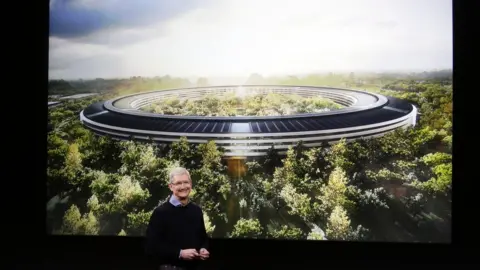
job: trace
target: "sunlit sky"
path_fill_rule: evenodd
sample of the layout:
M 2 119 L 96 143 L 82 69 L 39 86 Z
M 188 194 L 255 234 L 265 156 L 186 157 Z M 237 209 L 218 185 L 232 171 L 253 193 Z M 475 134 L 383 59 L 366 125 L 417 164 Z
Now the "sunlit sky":
M 254 72 L 264 75 L 290 75 L 320 72 L 353 71 L 417 71 L 452 68 L 452 0 L 234 0 L 100 0 L 57 0 L 50 3 L 50 30 L 49 75 L 50 79 L 103 78 L 141 76 L 180 76 L 184 77 L 247 76 Z

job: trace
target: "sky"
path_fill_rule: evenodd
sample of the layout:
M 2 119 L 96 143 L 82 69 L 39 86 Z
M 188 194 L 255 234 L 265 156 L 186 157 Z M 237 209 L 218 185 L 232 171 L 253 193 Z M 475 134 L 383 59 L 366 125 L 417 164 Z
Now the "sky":
M 452 0 L 230 0 L 50 0 L 49 79 L 63 79 L 116 78 L 136 76 L 157 76 L 196 77 L 247 76 L 253 73 L 265 75 L 292 75 L 322 72 L 381 71 L 418 71 L 453 68 Z

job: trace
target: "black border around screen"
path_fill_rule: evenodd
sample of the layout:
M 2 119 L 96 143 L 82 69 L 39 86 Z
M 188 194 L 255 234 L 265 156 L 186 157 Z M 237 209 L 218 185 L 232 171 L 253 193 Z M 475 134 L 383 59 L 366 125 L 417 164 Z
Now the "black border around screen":
M 87 267 L 91 269 L 149 269 L 143 250 L 143 237 L 73 236 L 56 236 L 46 235 L 45 224 L 45 192 L 47 97 L 48 67 L 48 27 L 49 1 L 34 1 L 26 12 L 23 30 L 20 35 L 25 38 L 27 52 L 23 51 L 13 68 L 18 68 L 19 78 L 14 80 L 30 85 L 18 89 L 12 88 L 4 89 L 14 95 L 5 99 L 14 100 L 16 111 L 4 115 L 13 123 L 4 126 L 4 133 L 9 133 L 21 148 L 16 155 L 8 160 L 13 165 L 7 165 L 4 174 L 12 170 L 17 177 L 1 177 L 18 185 L 15 190 L 4 190 L 5 195 L 17 196 L 14 202 L 17 206 L 15 219 L 4 216 L 4 222 L 15 225 L 16 233 L 5 231 L 3 237 L 11 237 L 16 244 L 17 265 L 33 265 L 43 261 L 47 263 L 47 269 L 74 269 Z M 356 266 L 358 262 L 363 261 L 369 266 L 373 266 L 377 260 L 380 266 L 387 267 L 409 262 L 437 263 L 442 264 L 458 260 L 465 262 L 471 253 L 467 246 L 468 241 L 473 245 L 478 231 L 473 221 L 476 209 L 473 205 L 474 193 L 470 197 L 467 191 L 476 192 L 474 185 L 478 177 L 473 172 L 476 167 L 475 154 L 470 159 L 465 155 L 473 150 L 473 145 L 466 144 L 475 141 L 475 136 L 471 128 L 467 129 L 464 119 L 475 119 L 479 113 L 475 111 L 477 99 L 468 96 L 474 89 L 467 79 L 473 80 L 475 76 L 469 76 L 468 61 L 473 62 L 474 50 L 469 50 L 467 25 L 475 25 L 467 20 L 475 16 L 468 12 L 474 9 L 463 6 L 459 1 L 453 1 L 454 57 L 454 123 L 453 150 L 455 202 L 453 204 L 453 234 L 452 244 L 423 244 L 311 241 L 213 239 L 211 245 L 212 258 L 208 264 L 214 269 L 228 269 L 242 267 L 272 269 L 274 264 L 295 263 L 294 269 L 318 269 L 330 265 L 336 267 L 348 262 Z M 18 113 L 18 108 L 28 109 L 28 120 Z M 32 91 L 23 96 L 22 91 Z M 471 141 L 466 137 L 474 136 Z M 473 101 L 467 106 L 467 100 Z M 26 10 L 26 6 L 19 9 Z M 472 200 L 471 205 L 467 200 Z

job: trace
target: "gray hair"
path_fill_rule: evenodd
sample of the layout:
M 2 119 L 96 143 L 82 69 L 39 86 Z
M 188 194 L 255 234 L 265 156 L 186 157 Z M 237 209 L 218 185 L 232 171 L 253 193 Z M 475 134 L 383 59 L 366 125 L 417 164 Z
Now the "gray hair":
M 187 175 L 190 181 L 191 181 L 191 178 L 189 173 L 188 170 L 182 167 L 176 167 L 170 171 L 169 178 L 169 183 L 172 184 L 174 180 L 174 177 L 178 175 Z

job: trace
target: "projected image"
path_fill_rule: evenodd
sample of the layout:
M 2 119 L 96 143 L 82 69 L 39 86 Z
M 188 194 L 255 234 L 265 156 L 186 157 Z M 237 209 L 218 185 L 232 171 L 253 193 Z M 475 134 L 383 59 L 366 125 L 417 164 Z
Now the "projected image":
M 50 1 L 49 100 L 47 190 L 47 229 L 49 234 L 144 236 L 152 211 L 170 198 L 169 172 L 176 167 L 184 167 L 190 172 L 192 183 L 190 200 L 202 207 L 207 233 L 213 238 L 232 238 L 413 242 L 450 242 L 452 175 L 452 1 L 369 0 L 313 1 L 194 1 Z

